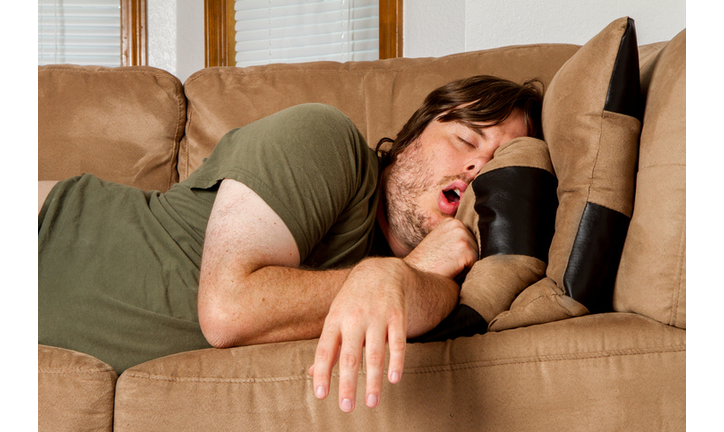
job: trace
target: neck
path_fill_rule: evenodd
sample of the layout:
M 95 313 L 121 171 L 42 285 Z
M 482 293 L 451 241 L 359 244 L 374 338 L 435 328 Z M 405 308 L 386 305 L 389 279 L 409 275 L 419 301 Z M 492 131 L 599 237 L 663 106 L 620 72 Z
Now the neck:
M 382 232 L 393 254 L 397 257 L 403 257 L 410 253 L 410 249 L 399 242 L 390 228 L 387 216 L 386 204 L 387 202 L 386 191 L 384 186 L 387 172 L 386 168 L 382 174 L 380 180 L 380 197 L 377 209 L 377 221 Z

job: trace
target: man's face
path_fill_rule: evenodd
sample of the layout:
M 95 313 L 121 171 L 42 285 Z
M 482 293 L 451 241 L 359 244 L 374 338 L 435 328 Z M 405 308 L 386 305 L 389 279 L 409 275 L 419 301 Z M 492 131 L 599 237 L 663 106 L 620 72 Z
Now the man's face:
M 418 139 L 407 147 L 387 169 L 385 181 L 386 215 L 390 233 L 399 244 L 410 251 L 445 218 L 455 216 L 461 198 L 468 186 L 486 163 L 491 160 L 496 149 L 502 144 L 515 138 L 528 135 L 523 112 L 516 108 L 507 119 L 501 124 L 480 129 L 476 131 L 460 123 L 432 121 L 425 129 Z

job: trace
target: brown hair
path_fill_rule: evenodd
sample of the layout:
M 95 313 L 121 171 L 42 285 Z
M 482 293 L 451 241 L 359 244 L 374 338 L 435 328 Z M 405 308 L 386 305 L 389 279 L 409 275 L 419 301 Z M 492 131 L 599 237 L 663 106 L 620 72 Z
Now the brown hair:
M 418 138 L 429 123 L 437 118 L 442 122 L 456 121 L 474 129 L 481 129 L 480 123 L 488 123 L 484 128 L 502 123 L 516 107 L 522 109 L 530 136 L 542 138 L 541 122 L 542 92 L 535 84 L 543 84 L 537 79 L 527 81 L 521 85 L 508 80 L 486 75 L 480 75 L 452 82 L 433 91 L 429 94 L 422 105 L 411 117 L 397 135 L 396 139 L 384 138 L 378 142 L 376 149 L 381 158 L 382 169 L 396 160 L 397 155 Z M 388 150 L 381 149 L 384 143 L 393 143 Z

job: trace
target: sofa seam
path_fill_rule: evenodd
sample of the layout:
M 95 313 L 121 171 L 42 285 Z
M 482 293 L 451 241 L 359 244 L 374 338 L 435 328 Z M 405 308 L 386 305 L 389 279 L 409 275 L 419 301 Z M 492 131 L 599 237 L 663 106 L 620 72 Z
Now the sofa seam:
M 681 282 L 682 268 L 684 264 L 684 259 L 680 258 L 684 256 L 681 252 L 683 248 L 685 248 L 686 243 L 685 236 L 685 227 L 680 234 L 680 241 L 679 252 L 678 256 L 680 257 L 678 266 L 677 271 L 676 279 L 678 283 L 676 288 L 673 293 L 674 298 L 673 301 L 673 307 L 671 320 L 670 325 L 676 326 L 678 322 L 678 308 L 681 290 L 682 290 Z
M 516 359 L 486 360 L 446 365 L 421 367 L 403 371 L 403 375 L 431 374 L 482 368 L 533 363 L 587 360 L 614 357 L 632 356 L 682 352 L 686 351 L 686 345 L 672 345 L 654 348 L 602 351 L 570 355 L 562 354 Z M 206 383 L 220 383 L 257 384 L 311 380 L 311 376 L 302 375 L 287 377 L 248 378 L 183 377 L 175 377 L 164 375 L 155 375 L 139 372 L 128 371 L 123 375 L 128 378 L 139 379 L 152 381 Z M 332 377 L 339 377 L 339 372 L 332 373 Z M 359 375 L 365 375 L 364 371 L 360 370 Z
M 190 176 L 189 170 L 190 162 L 190 140 L 189 133 L 191 132 L 192 124 L 192 119 L 194 115 L 194 111 L 191 108 L 190 98 L 186 94 L 186 89 L 184 85 L 184 94 L 186 97 L 187 104 L 186 109 L 186 121 L 184 133 L 181 139 L 186 141 L 184 148 L 179 150 L 179 155 L 183 149 L 184 156 L 183 167 L 183 180 L 180 169 L 179 171 L 179 182 L 180 182 L 186 179 Z M 180 142 L 180 148 L 181 146 L 181 141 Z
M 686 168 L 686 163 L 660 163 L 662 164 L 658 164 L 646 165 L 638 168 L 637 173 L 638 173 L 644 170 L 657 168 L 664 167 L 681 167 Z
M 629 349 L 605 351 L 601 351 L 586 353 L 580 355 L 554 354 L 544 356 L 521 359 L 511 359 L 491 360 L 463 363 L 446 366 L 434 366 L 418 369 L 440 369 L 430 371 L 424 370 L 403 372 L 403 373 L 416 374 L 446 372 L 469 369 L 536 363 L 570 361 L 576 361 L 615 357 L 619 357 L 681 352 L 687 351 L 685 345 L 672 345 L 657 348 L 647 349 Z
M 85 373 L 104 374 L 110 372 L 115 372 L 112 368 L 98 369 L 86 369 L 78 368 L 58 370 L 43 368 L 39 368 L 37 373 L 50 374 L 78 374 Z
M 186 120 L 186 106 L 185 94 L 183 89 L 183 85 L 181 85 L 180 90 L 181 90 L 180 95 L 177 95 L 177 122 L 176 129 L 174 134 L 173 143 L 170 156 L 173 163 L 174 159 L 176 163 L 171 165 L 168 172 L 168 182 L 166 190 L 170 189 L 175 183 L 173 179 L 174 175 L 173 171 L 175 170 L 178 176 L 178 156 L 180 149 L 180 143 L 184 136 Z M 183 122 L 183 127 L 181 127 L 181 122 Z

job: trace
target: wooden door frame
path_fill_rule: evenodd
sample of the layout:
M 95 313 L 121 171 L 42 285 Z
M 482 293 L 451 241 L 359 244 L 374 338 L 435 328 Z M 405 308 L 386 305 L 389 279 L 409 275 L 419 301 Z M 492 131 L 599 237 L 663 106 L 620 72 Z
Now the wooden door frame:
M 220 66 L 231 66 L 235 64 L 235 23 L 234 0 L 204 0 L 205 44 L 205 67 Z M 402 6 L 403 0 L 379 0 L 379 59 L 402 57 Z

